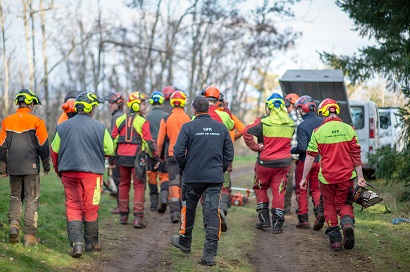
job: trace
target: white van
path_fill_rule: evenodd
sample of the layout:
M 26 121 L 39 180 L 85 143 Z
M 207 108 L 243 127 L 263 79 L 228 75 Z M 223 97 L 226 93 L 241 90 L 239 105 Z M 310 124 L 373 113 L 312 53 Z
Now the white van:
M 367 154 L 373 154 L 375 150 L 379 148 L 379 121 L 378 108 L 376 103 L 372 101 L 355 101 L 349 100 L 350 110 L 351 115 L 352 119 L 352 123 L 355 128 L 359 141 L 361 148 L 361 157 L 363 170 L 369 174 L 373 174 L 375 170 L 376 170 L 374 166 L 369 166 L 368 161 Z
M 381 148 L 388 147 L 392 148 L 397 150 L 395 151 L 400 151 L 404 148 L 404 144 L 401 139 L 402 129 L 400 118 L 398 115 L 399 111 L 399 108 L 378 108 L 379 116 L 379 121 L 380 125 L 379 134 L 380 146 Z

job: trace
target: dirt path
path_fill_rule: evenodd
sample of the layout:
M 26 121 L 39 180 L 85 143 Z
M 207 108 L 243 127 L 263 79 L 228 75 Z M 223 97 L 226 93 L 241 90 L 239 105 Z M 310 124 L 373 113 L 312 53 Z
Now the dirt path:
M 312 229 L 304 230 L 296 229 L 297 217 L 294 211 L 298 205 L 293 197 L 292 213 L 286 216 L 286 221 L 284 227 L 284 232 L 278 235 L 274 235 L 269 231 L 255 230 L 258 242 L 247 255 L 250 261 L 254 266 L 255 271 L 282 271 L 286 272 L 301 271 L 305 272 L 338 271 L 376 271 L 368 257 L 363 255 L 357 250 L 334 252 L 330 250 L 327 236 L 324 233 L 324 227 L 319 233 Z M 169 261 L 170 247 L 170 236 L 178 232 L 178 225 L 170 223 L 169 210 L 164 214 L 152 212 L 147 207 L 145 217 L 148 228 L 142 229 L 134 229 L 132 224 L 120 225 L 117 216 L 113 216 L 113 221 L 105 220 L 100 227 L 104 250 L 99 257 L 100 261 L 94 264 L 89 271 L 102 271 L 106 272 L 123 271 L 172 271 L 173 267 Z M 253 164 L 248 167 L 241 169 L 235 169 L 233 179 L 253 172 Z M 309 214 L 312 223 L 314 220 L 313 214 Z M 361 243 L 359 238 L 356 243 Z

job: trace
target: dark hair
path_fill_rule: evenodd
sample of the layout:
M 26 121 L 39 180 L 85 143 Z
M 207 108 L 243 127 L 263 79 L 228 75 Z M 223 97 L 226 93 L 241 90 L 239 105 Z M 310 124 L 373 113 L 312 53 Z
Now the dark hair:
M 198 113 L 207 113 L 209 108 L 209 103 L 207 99 L 201 96 L 196 96 L 193 101 L 192 104 L 193 109 Z

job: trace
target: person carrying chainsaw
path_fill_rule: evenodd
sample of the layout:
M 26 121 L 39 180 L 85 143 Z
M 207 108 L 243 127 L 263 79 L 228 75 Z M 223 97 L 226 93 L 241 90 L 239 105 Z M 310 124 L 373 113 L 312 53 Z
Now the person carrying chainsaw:
M 224 124 L 227 127 L 228 131 L 233 131 L 235 124 L 231 116 L 229 109 L 223 110 L 225 111 L 218 110 L 218 106 L 220 97 L 220 92 L 218 88 L 214 86 L 210 86 L 205 89 L 204 96 L 209 102 L 209 108 L 208 113 L 212 119 Z M 225 181 L 223 187 L 223 189 L 220 201 L 220 213 L 222 220 L 222 224 L 221 228 L 222 232 L 226 232 L 228 228 L 226 217 L 228 213 L 228 208 L 230 205 L 230 198 L 231 192 L 230 185 L 230 176 L 229 172 L 224 172 Z
M 182 206 L 181 221 L 179 235 L 173 235 L 171 241 L 172 245 L 187 254 L 191 252 L 192 234 L 195 221 L 196 207 L 202 196 L 203 202 L 203 215 L 205 230 L 205 239 L 203 253 L 200 263 L 203 265 L 212 266 L 216 264 L 215 257 L 217 253 L 218 243 L 220 235 L 221 221 L 219 214 L 219 200 L 221 196 L 222 186 L 224 182 L 224 173 L 234 158 L 233 145 L 226 126 L 212 119 L 208 113 L 209 105 L 208 101 L 204 97 L 198 96 L 193 100 L 192 107 L 193 113 L 196 117 L 191 121 L 183 125 L 173 150 L 176 161 L 179 167 L 183 170 L 182 191 Z
M 98 214 L 100 199 L 102 181 L 105 170 L 105 157 L 111 155 L 113 151 L 113 143 L 110 134 L 103 123 L 93 119 L 95 108 L 104 101 L 91 92 L 82 92 L 77 97 L 74 106 L 77 112 L 76 116 L 67 120 L 57 126 L 57 131 L 51 145 L 51 156 L 55 171 L 61 179 L 62 183 L 64 187 L 67 227 L 68 236 L 71 248 L 71 256 L 75 258 L 82 256 L 84 249 L 86 252 L 101 251 L 101 246 L 99 242 L 98 225 Z
M 57 124 L 59 124 L 69 119 L 70 118 L 74 117 L 77 113 L 75 110 L 74 106 L 75 100 L 77 96 L 80 92 L 76 90 L 72 90 L 68 92 L 64 99 L 64 102 L 61 107 L 63 110 L 63 111 L 58 119 Z
M 361 164 L 361 151 L 356 132 L 352 126 L 344 123 L 338 116 L 340 113 L 340 107 L 333 99 L 327 98 L 322 101 L 318 108 L 318 114 L 321 114 L 325 119 L 322 125 L 315 129 L 308 145 L 306 158 L 300 186 L 303 190 L 307 188 L 307 178 L 313 166 L 315 158 L 320 154 L 320 169 L 319 173 L 320 189 L 324 205 L 324 214 L 326 222 L 328 226 L 325 232 L 329 237 L 331 248 L 334 252 L 342 249 L 342 245 L 347 250 L 353 249 L 355 243 L 354 230 L 353 194 L 354 190 L 354 179 L 357 175 L 359 186 L 365 186 L 366 182 L 363 176 Z M 340 231 L 341 228 L 343 232 L 343 239 Z M 340 216 L 340 228 L 338 218 Z
M 307 147 L 314 129 L 318 127 L 322 124 L 324 119 L 316 115 L 316 104 L 311 96 L 304 95 L 297 100 L 295 104 L 296 109 L 301 116 L 303 120 L 297 127 L 296 133 L 297 137 L 297 145 L 291 149 L 291 154 L 297 154 L 299 158 L 296 163 L 295 179 L 296 183 L 295 193 L 298 206 L 297 212 L 298 220 L 296 227 L 299 228 L 306 229 L 310 227 L 308 216 L 308 197 L 307 190 L 302 190 L 300 187 L 300 182 L 302 177 Z M 309 193 L 312 198 L 314 206 L 314 211 L 316 219 L 313 225 L 314 230 L 319 231 L 323 226 L 325 220 L 323 210 L 323 205 L 319 188 L 319 181 L 318 177 L 320 168 L 319 161 L 319 155 L 315 159 L 308 177 L 308 183 Z
M 242 133 L 245 127 L 245 126 L 239 118 L 230 112 L 229 107 L 229 102 L 225 101 L 224 96 L 221 92 L 218 101 L 218 108 L 217 108 L 219 111 L 223 111 L 229 114 L 230 118 L 234 121 L 234 125 L 233 129 L 229 131 L 231 139 L 233 143 L 237 140 L 242 137 Z M 225 174 L 226 184 L 224 184 L 224 190 L 225 194 L 224 194 L 223 193 L 224 199 L 223 203 L 225 201 L 226 197 L 225 195 L 228 194 L 228 207 L 230 207 L 233 201 L 232 196 L 231 188 L 232 184 L 231 176 L 232 168 L 232 163 L 231 163 L 226 173 Z M 222 206 L 223 208 L 225 203 Z M 205 91 L 204 94 L 205 96 Z
M 112 116 L 110 129 L 110 133 L 112 133 L 115 126 L 116 120 L 118 118 L 124 113 L 123 107 L 124 105 L 124 98 L 122 94 L 113 92 L 107 96 L 103 99 L 109 102 L 109 106 Z M 120 214 L 119 205 L 119 194 L 120 174 L 118 166 L 116 163 L 116 156 L 110 156 L 108 160 L 111 170 L 111 176 L 117 189 L 116 199 L 117 201 L 117 206 L 109 211 L 113 214 Z
M 157 143 L 159 152 L 159 156 L 161 160 L 165 159 L 169 179 L 168 198 L 168 203 L 170 211 L 171 223 L 178 223 L 181 215 L 181 197 L 182 175 L 182 171 L 178 166 L 174 156 L 174 147 L 183 124 L 188 122 L 192 119 L 185 113 L 184 108 L 188 100 L 184 91 L 176 91 L 171 95 L 170 102 L 173 108 L 172 113 L 161 120 L 158 135 Z M 166 206 L 161 204 L 161 208 L 157 212 L 164 213 Z M 161 197 L 161 203 L 164 203 L 166 194 L 165 191 Z
M 270 227 L 269 203 L 268 190 L 270 188 L 272 192 L 272 204 L 271 208 L 272 218 L 272 233 L 277 234 L 283 232 L 283 225 L 285 221 L 284 212 L 284 201 L 287 182 L 287 176 L 290 169 L 291 160 L 290 153 L 290 142 L 295 130 L 294 122 L 288 115 L 285 108 L 285 103 L 281 95 L 273 92 L 267 99 L 265 106 L 266 116 L 256 119 L 253 124 L 246 126 L 243 132 L 243 137 L 247 146 L 253 151 L 258 152 L 257 161 L 255 165 L 255 180 L 253 188 L 257 202 L 258 221 L 255 228 L 261 229 Z M 253 138 L 257 137 L 257 143 Z
M 157 169 L 147 172 L 148 176 L 149 192 L 151 202 L 150 209 L 152 211 L 157 211 L 159 199 L 157 177 L 160 182 L 160 204 L 159 211 L 163 213 L 166 209 L 168 202 L 168 195 L 169 179 L 165 163 L 165 161 L 162 161 Z M 150 131 L 153 138 L 154 142 L 157 142 L 158 134 L 161 121 L 164 117 L 168 116 L 169 114 L 162 110 L 161 106 L 165 102 L 165 98 L 162 93 L 158 91 L 154 91 L 150 97 L 149 102 L 153 107 L 151 111 L 146 115 L 146 119 L 150 122 Z
M 144 93 L 138 92 L 133 92 L 128 97 L 127 102 L 128 112 L 123 114 L 117 119 L 111 136 L 114 140 L 114 153 L 117 159 L 116 163 L 120 171 L 119 199 L 120 219 L 120 224 L 127 224 L 129 212 L 129 195 L 132 176 L 134 192 L 133 213 L 134 217 L 133 224 L 134 228 L 145 228 L 145 224 L 143 219 L 144 213 L 146 171 L 152 160 L 152 165 L 154 169 L 158 168 L 159 162 L 156 146 L 151 135 L 149 122 L 142 115 L 146 109 L 146 100 L 149 98 Z
M 0 136 L 0 173 L 3 178 L 10 176 L 10 198 L 8 215 L 9 231 L 9 243 L 20 243 L 20 225 L 23 207 L 25 204 L 24 221 L 24 240 L 23 245 L 27 247 L 37 244 L 40 240 L 36 238 L 40 188 L 40 178 L 39 173 L 41 160 L 44 173 L 47 174 L 50 170 L 50 163 L 48 134 L 44 121 L 32 113 L 36 105 L 41 105 L 40 99 L 30 89 L 21 89 L 15 98 L 15 103 L 18 107 L 16 112 L 6 117 L 2 122 Z

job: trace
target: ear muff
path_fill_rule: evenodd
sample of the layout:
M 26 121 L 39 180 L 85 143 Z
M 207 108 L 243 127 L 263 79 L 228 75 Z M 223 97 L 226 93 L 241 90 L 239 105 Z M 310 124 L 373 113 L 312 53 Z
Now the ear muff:
M 284 106 L 287 108 L 290 106 L 290 101 L 286 99 L 285 102 Z
M 92 111 L 93 107 L 93 105 L 86 103 L 82 101 L 76 101 L 74 105 L 75 112 L 78 112 L 79 109 L 85 112 L 86 113 L 90 113 Z
M 162 104 L 165 102 L 165 98 L 162 93 L 161 93 L 157 91 L 155 91 L 151 96 L 149 99 L 149 103 L 152 105 L 154 105 L 156 103 L 161 105 Z
M 131 107 L 132 111 L 137 112 L 141 111 L 140 110 L 140 104 L 136 102 L 132 104 Z

